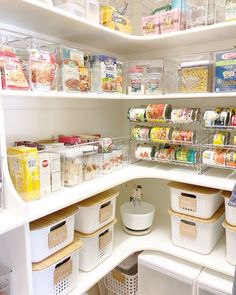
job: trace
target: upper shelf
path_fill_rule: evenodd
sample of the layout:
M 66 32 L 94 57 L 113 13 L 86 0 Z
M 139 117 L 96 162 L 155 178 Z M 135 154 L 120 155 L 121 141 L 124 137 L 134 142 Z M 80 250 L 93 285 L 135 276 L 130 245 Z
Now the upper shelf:
M 200 27 L 185 31 L 177 32 L 156 36 L 136 36 L 128 35 L 114 31 L 110 29 L 64 11 L 36 1 L 28 0 L 1 0 L 0 18 L 1 22 L 9 25 L 18 26 L 25 29 L 52 36 L 69 41 L 75 42 L 92 47 L 113 52 L 117 54 L 127 55 L 132 54 L 176 47 L 197 44 L 201 44 L 223 40 L 231 39 L 235 38 L 236 21 L 218 24 L 204 27 Z

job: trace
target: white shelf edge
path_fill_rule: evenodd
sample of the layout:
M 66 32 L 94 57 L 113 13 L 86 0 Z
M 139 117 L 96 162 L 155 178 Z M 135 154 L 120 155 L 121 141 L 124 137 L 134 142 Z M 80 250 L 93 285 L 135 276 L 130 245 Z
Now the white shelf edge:
M 34 91 L 36 92 L 30 91 L 13 91 L 4 90 L 0 92 L 0 93 L 4 99 L 11 98 L 60 98 L 83 99 L 116 100 L 141 100 L 145 99 L 150 100 L 156 100 L 161 99 L 159 100 L 174 99 L 187 99 L 196 98 L 200 99 L 211 98 L 236 98 L 236 92 L 214 93 L 179 93 L 155 95 L 133 95 L 119 94 L 113 93 L 115 94 L 111 94 L 103 93 L 105 94 L 89 93 L 78 93 L 56 92 L 46 92 L 38 91 L 40 92 Z
M 236 180 L 236 174 L 231 175 L 231 171 L 219 169 L 211 169 L 203 175 L 198 175 L 197 172 L 189 168 L 180 167 L 175 165 L 171 165 L 146 163 L 141 162 L 141 163 L 131 165 L 123 169 L 95 179 L 87 182 L 84 182 L 76 186 L 69 188 L 65 188 L 61 191 L 50 195 L 39 200 L 31 202 L 26 204 L 26 213 L 29 222 L 76 203 L 99 193 L 107 190 L 131 180 L 148 178 L 155 179 L 171 180 L 220 189 L 225 190 L 232 190 Z
M 17 228 L 26 224 L 27 220 L 26 216 L 24 216 L 18 215 L 6 209 L 5 209 L 1 212 L 0 213 L 0 235 L 1 235 Z
M 225 236 L 223 235 L 209 255 L 203 255 L 174 245 L 171 240 L 170 226 L 166 224 L 162 224 L 158 221 L 155 225 L 151 233 L 147 235 L 137 237 L 128 235 L 123 232 L 119 223 L 115 226 L 114 239 L 114 245 L 112 255 L 93 270 L 89 272 L 79 272 L 77 288 L 72 291 L 69 295 L 81 295 L 95 284 L 127 257 L 131 254 L 137 251 L 148 250 L 163 252 L 210 269 L 226 275 L 233 276 L 234 274 L 234 266 L 230 265 L 226 260 L 225 253 Z

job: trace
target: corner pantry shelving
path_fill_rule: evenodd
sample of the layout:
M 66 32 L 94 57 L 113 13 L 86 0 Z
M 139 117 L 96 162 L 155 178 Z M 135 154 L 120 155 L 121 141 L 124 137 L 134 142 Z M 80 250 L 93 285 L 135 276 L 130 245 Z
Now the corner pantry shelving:
M 52 36 L 69 41 L 76 42 L 85 45 L 110 51 L 118 54 L 122 54 L 126 55 L 176 47 L 192 45 L 197 43 L 200 44 L 235 38 L 236 21 L 191 29 L 186 31 L 176 32 L 158 36 L 132 36 L 123 34 L 109 29 L 100 25 L 87 21 L 80 17 L 74 16 L 64 11 L 36 1 L 28 0 L 1 0 L 0 18 L 2 23 L 20 27 L 25 29 Z
M 149 180 L 153 183 L 161 183 L 167 180 L 183 181 L 188 183 L 228 190 L 232 190 L 236 180 L 236 175 L 226 170 L 211 169 L 203 175 L 199 175 L 191 169 L 173 166 L 159 165 L 152 163 L 136 163 L 124 169 L 72 188 L 67 188 L 46 198 L 30 203 L 24 203 L 16 193 L 10 180 L 6 164 L 4 168 L 6 177 L 5 185 L 7 201 L 5 210 L 0 215 L 0 262 L 9 264 L 14 270 L 13 275 L 14 284 L 13 295 L 33 295 L 30 254 L 29 231 L 29 222 L 108 189 L 125 183 L 131 180 Z M 122 133 L 127 133 L 126 123 L 117 121 L 126 118 L 127 110 L 134 100 L 139 100 L 141 104 L 145 104 L 149 101 L 170 100 L 180 104 L 184 102 L 197 106 L 224 105 L 230 106 L 235 103 L 236 93 L 173 94 L 153 96 L 149 96 L 89 94 L 1 91 L 0 113 L 4 111 L 6 126 L 0 125 L 1 138 L 6 138 L 9 143 L 16 136 L 42 136 L 43 132 L 50 136 L 50 131 L 64 131 L 59 123 L 64 122 L 68 132 L 76 130 L 74 126 L 82 128 L 89 123 L 88 128 L 92 127 L 90 122 L 75 120 L 84 112 L 87 116 L 89 107 L 94 104 L 91 117 L 103 131 L 107 128 L 109 132 L 113 133 L 118 130 Z M 124 35 L 65 12 L 31 0 L 1 0 L 0 18 L 2 23 L 43 34 L 75 43 L 122 55 L 131 59 L 133 54 L 142 55 L 150 51 L 163 50 L 168 54 L 169 49 L 181 48 L 185 47 L 191 50 L 192 45 L 204 46 L 204 51 L 208 43 L 210 51 L 214 43 L 214 48 L 220 49 L 226 45 L 222 42 L 233 45 L 232 41 L 235 37 L 236 22 L 223 23 L 155 37 Z M 77 295 L 82 294 L 92 286 L 108 272 L 134 251 L 147 249 L 165 252 L 225 274 L 232 276 L 235 268 L 227 262 L 225 256 L 225 241 L 223 236 L 210 255 L 202 255 L 174 246 L 171 241 L 169 219 L 158 217 L 151 234 L 141 237 L 129 236 L 122 231 L 120 225 L 116 225 L 113 255 L 89 273 L 80 272 L 78 279 L 78 287 L 68 295 Z M 1 151 L 6 155 L 5 140 L 1 141 Z M 109 111 L 113 108 L 113 112 L 105 114 L 107 105 L 109 105 Z M 81 106 L 87 100 L 91 101 L 87 106 Z M 95 110 L 99 109 L 100 114 L 94 117 Z M 56 121 L 51 123 L 51 113 Z M 167 195 L 163 195 L 161 201 L 167 199 Z M 39 126 L 43 119 L 43 126 Z M 63 118 L 62 113 L 67 113 Z M 111 128 L 113 122 L 115 126 Z M 17 252 L 15 246 L 18 245 Z

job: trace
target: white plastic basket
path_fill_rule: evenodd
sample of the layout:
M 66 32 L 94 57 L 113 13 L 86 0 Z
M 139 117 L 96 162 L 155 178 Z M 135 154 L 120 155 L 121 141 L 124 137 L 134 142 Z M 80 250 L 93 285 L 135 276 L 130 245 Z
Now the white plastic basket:
M 31 254 L 32 262 L 35 263 L 41 261 L 46 258 L 58 251 L 72 242 L 74 238 L 74 226 L 75 214 L 77 210 L 77 206 L 72 206 L 44 217 L 31 223 L 30 224 L 30 232 L 31 250 Z
M 233 265 L 236 265 L 236 250 L 235 252 L 236 244 L 236 227 L 230 225 L 226 222 L 224 222 L 223 225 L 226 230 L 226 257 L 228 262 Z
M 108 291 L 108 295 L 136 295 L 138 288 L 138 273 L 131 275 L 126 274 L 116 269 L 113 270 L 106 275 L 104 279 L 104 283 Z
M 114 190 L 109 190 L 104 192 L 83 201 L 78 204 L 78 212 L 75 219 L 75 229 L 80 232 L 86 234 L 90 234 L 96 232 L 100 228 L 106 225 L 115 219 L 116 198 L 119 194 L 119 192 Z
M 207 220 L 189 216 L 185 215 L 169 210 L 169 214 L 171 215 L 171 223 L 172 241 L 175 245 L 203 254 L 209 254 L 223 233 L 222 223 L 224 219 L 224 207 L 222 206 L 215 214 L 212 218 Z
M 74 242 L 68 246 L 64 249 L 56 253 L 43 261 L 39 263 L 33 264 L 33 290 L 34 295 L 63 295 L 68 294 L 71 290 L 75 288 L 77 284 L 78 275 L 79 255 L 79 250 L 81 246 L 79 239 L 75 238 Z
M 193 185 L 175 182 L 171 182 L 167 185 L 170 187 L 171 195 L 171 207 L 173 211 L 205 219 L 212 217 L 222 204 L 223 200 L 220 194 L 222 192 L 219 190 Z
M 113 243 L 113 239 L 114 225 L 117 220 L 115 220 L 92 234 L 86 235 L 78 232 L 74 233 L 82 240 L 83 246 L 80 253 L 80 262 L 79 266 L 80 270 L 87 272 L 93 269 L 112 254 Z
M 223 198 L 224 196 L 225 204 L 225 212 L 227 224 L 228 222 L 231 225 L 236 226 L 236 207 L 230 206 L 229 204 L 229 200 L 231 196 L 231 194 L 232 192 L 227 191 L 223 191 L 222 194 Z

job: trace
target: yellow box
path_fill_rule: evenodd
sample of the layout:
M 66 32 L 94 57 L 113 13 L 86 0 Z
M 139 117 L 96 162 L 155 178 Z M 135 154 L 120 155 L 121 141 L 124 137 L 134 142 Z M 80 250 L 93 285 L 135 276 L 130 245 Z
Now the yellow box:
M 130 20 L 126 17 L 125 16 L 120 14 L 114 7 L 110 6 L 105 6 L 101 7 L 101 23 L 105 26 L 110 28 L 114 30 L 121 31 L 119 32 L 131 34 L 132 32 L 132 24 Z
M 8 158 L 9 170 L 11 178 L 16 190 L 22 198 L 22 199 L 26 201 L 30 201 L 35 200 L 40 198 L 40 179 L 39 162 L 39 158 L 37 149 L 28 147 L 21 146 L 19 147 L 8 147 Z

